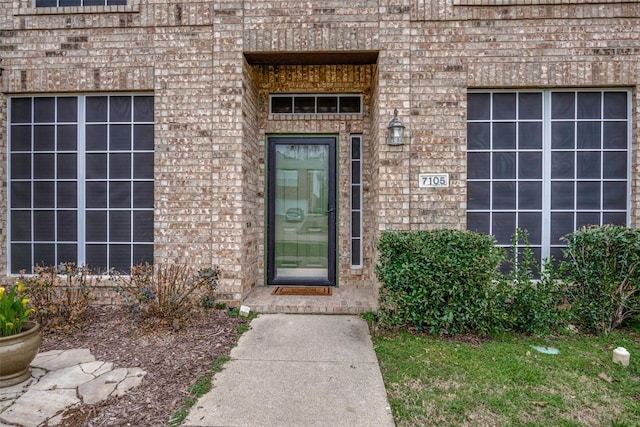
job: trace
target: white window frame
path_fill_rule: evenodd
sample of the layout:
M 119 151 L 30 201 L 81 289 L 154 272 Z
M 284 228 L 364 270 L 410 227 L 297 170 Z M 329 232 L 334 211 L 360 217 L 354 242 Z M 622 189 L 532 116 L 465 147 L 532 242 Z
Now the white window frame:
M 350 265 L 352 269 L 359 269 L 363 268 L 363 210 L 362 173 L 362 149 L 363 139 L 361 134 L 354 134 L 350 136 L 350 148 L 349 146 L 350 159 L 350 246 L 349 250 L 350 254 Z M 359 144 L 358 157 L 356 159 L 353 155 L 353 149 L 352 145 L 356 140 Z M 353 250 L 354 244 L 359 247 L 359 259 L 355 260 Z M 359 167 L 359 174 L 354 177 L 353 170 L 356 163 Z M 354 207 L 354 200 L 356 196 L 360 200 L 359 208 Z M 359 221 L 354 222 L 354 213 L 359 214 Z M 355 235 L 354 230 L 358 230 L 358 236 Z

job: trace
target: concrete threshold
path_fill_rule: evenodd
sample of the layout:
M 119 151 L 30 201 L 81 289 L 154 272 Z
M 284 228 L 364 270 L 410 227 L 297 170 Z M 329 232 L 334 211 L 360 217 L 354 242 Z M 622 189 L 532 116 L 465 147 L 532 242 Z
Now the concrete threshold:
M 252 311 L 259 313 L 317 314 L 362 314 L 368 312 L 377 312 L 378 304 L 374 291 L 371 287 L 360 287 L 352 286 L 334 287 L 332 296 L 305 296 L 271 295 L 276 286 L 260 286 L 253 289 L 241 304 L 251 307 Z

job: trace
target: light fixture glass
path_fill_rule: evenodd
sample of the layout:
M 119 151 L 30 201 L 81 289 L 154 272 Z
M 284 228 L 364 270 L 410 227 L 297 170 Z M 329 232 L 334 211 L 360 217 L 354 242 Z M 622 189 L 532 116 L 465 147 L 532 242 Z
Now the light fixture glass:
M 394 111 L 394 115 L 389 124 L 387 128 L 388 130 L 388 134 L 387 145 L 401 145 L 404 143 L 403 138 L 403 134 L 405 126 L 399 120 L 397 116 L 399 111 L 396 108 Z

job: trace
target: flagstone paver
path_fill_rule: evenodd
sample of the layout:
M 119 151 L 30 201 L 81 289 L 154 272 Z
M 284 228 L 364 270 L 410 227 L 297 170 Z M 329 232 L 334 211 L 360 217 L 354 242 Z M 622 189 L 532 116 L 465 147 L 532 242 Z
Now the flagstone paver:
M 97 361 L 87 348 L 74 350 L 54 350 L 38 354 L 32 363 L 31 378 L 23 383 L 0 389 L 0 427 L 10 426 L 37 427 L 42 425 L 55 426 L 61 422 L 60 414 L 69 407 L 83 403 L 93 404 L 113 396 L 120 396 L 140 384 L 147 372 L 139 368 L 121 368 L 113 369 L 113 363 Z

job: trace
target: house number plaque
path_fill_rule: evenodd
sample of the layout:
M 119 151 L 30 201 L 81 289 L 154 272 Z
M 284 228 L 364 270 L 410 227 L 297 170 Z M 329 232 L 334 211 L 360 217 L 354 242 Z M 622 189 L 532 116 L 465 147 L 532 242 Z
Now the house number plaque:
M 434 187 L 449 187 L 449 174 L 419 174 L 419 187 L 423 188 Z

